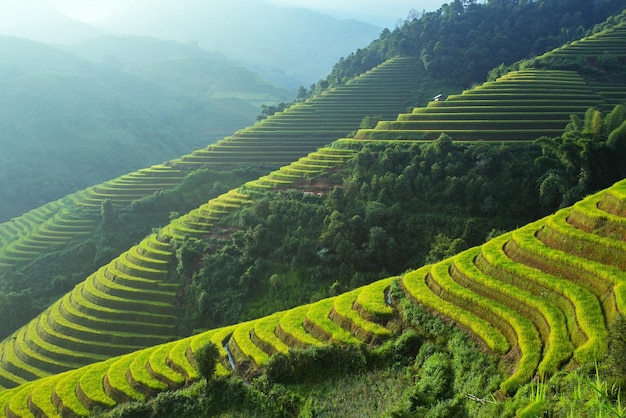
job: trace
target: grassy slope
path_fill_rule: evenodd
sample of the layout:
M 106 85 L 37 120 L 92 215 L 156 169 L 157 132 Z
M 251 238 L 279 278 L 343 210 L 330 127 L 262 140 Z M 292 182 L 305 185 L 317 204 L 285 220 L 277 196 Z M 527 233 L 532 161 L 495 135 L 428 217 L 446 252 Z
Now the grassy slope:
M 606 270 L 608 275 L 605 280 L 613 280 L 611 291 L 618 305 L 618 311 L 624 310 L 620 278 L 610 274 L 612 268 L 622 265 L 626 247 L 623 241 L 604 235 L 596 228 L 581 228 L 568 222 L 561 212 L 489 242 L 472 252 L 470 263 L 488 279 L 500 283 L 492 293 L 484 293 L 486 287 L 473 287 L 470 280 L 460 280 L 454 270 L 441 270 L 457 279 L 456 291 L 435 274 L 439 264 L 406 273 L 400 280 L 404 293 L 410 298 L 458 322 L 493 349 L 501 350 L 490 343 L 492 325 L 510 341 L 508 360 L 514 359 L 512 369 L 500 369 L 505 377 L 500 386 L 503 392 L 513 393 L 528 382 L 536 373 L 551 375 L 568 362 L 572 367 L 592 364 L 594 358 L 602 358 L 606 345 L 605 323 L 611 322 L 611 316 L 599 320 L 586 320 L 599 306 L 588 286 L 593 284 L 591 278 L 578 292 L 574 279 L 568 276 L 567 267 L 577 265 L 579 269 Z M 329 317 L 362 341 L 378 341 L 390 338 L 396 326 L 388 321 L 397 315 L 397 309 L 386 305 L 385 289 L 399 279 L 390 278 L 334 298 Z M 173 351 L 179 342 L 167 343 L 168 349 L 158 345 L 147 350 L 142 358 L 132 354 L 116 361 L 106 370 L 99 363 L 63 375 L 55 387 L 58 395 L 63 385 L 76 378 L 86 382 L 104 379 L 104 369 L 109 377 L 105 387 L 115 400 L 115 393 L 121 392 L 132 398 L 139 396 L 134 391 L 163 390 L 164 380 L 150 372 L 141 378 L 139 373 L 146 373 L 147 361 L 158 362 L 152 351 L 173 361 Z M 223 342 L 230 339 L 229 348 L 233 354 L 238 368 L 245 363 L 254 369 L 265 364 L 268 358 L 268 347 L 278 343 L 264 337 L 260 327 L 255 334 L 267 342 L 260 346 L 255 338 L 249 338 L 253 329 L 265 319 L 255 321 L 210 331 L 185 340 L 191 350 L 197 350 L 203 341 Z M 596 212 L 602 212 L 612 225 L 624 224 L 624 192 L 626 181 L 621 182 L 564 211 L 566 215 L 575 212 L 589 213 L 588 220 Z M 571 336 L 572 330 L 553 324 L 545 335 L 538 318 L 549 318 L 551 311 L 560 312 L 559 304 L 552 301 L 551 294 L 572 299 L 578 324 L 586 337 L 583 342 Z M 556 267 L 563 282 L 553 289 L 540 288 L 538 294 L 544 294 L 544 303 L 536 306 L 538 316 L 533 316 L 530 301 L 535 295 L 533 286 L 546 264 L 541 258 L 542 254 L 552 257 L 553 252 L 563 252 L 561 264 L 550 264 L 551 271 Z M 535 272 L 514 282 L 507 280 L 505 271 L 489 269 L 475 258 L 474 251 L 479 250 L 485 254 L 486 262 L 491 248 L 505 248 L 512 269 L 532 268 Z M 295 331 L 304 324 L 306 334 L 306 311 L 312 308 L 299 308 L 276 315 L 291 319 L 280 322 L 283 334 L 275 331 L 278 339 L 291 346 L 315 344 L 316 336 L 308 343 Z M 581 350 L 594 334 L 594 354 L 569 356 L 559 348 L 564 357 L 549 367 L 550 347 L 574 342 Z M 525 247 L 527 252 L 535 251 L 536 256 L 533 260 L 521 250 L 509 250 L 499 242 L 509 242 L 529 229 L 533 231 L 551 231 L 543 238 L 537 238 Z M 467 253 L 463 253 L 443 262 L 455 264 L 459 272 L 469 277 L 470 267 L 462 262 Z M 190 362 L 177 360 L 177 367 L 173 369 L 183 375 L 199 377 Z M 122 365 L 130 367 L 132 359 L 145 358 L 133 374 L 135 380 L 124 379 Z M 4 399 L 11 399 L 10 409 L 19 407 L 18 399 L 28 399 L 25 395 L 15 398 L 11 397 L 19 388 L 1 393 Z M 591 305 L 579 304 L 567 293 L 569 288 L 591 299 Z M 549 239 L 558 228 L 566 230 L 557 243 Z M 569 248 L 569 240 L 589 242 L 588 246 Z M 223 367 L 219 373 L 227 373 L 226 352 L 221 352 Z M 46 379 L 42 389 L 36 381 L 31 387 L 44 390 L 53 386 Z M 599 208 L 590 209 L 589 201 L 598 202 Z M 621 248 L 620 252 L 601 250 L 608 247 Z M 471 297 L 472 292 L 483 292 L 480 298 Z M 448 309 L 443 299 L 456 303 Z M 438 287 L 427 279 L 431 274 Z M 142 384 L 132 383 L 138 379 L 144 379 Z M 486 322 L 478 323 L 483 314 Z M 524 337 L 529 332 L 536 337 Z M 108 390 L 108 385 L 114 385 L 115 389 Z M 506 291 L 507 287 L 518 290 Z M 500 269 L 503 263 L 495 264 Z M 292 336 L 286 338 L 284 332 Z
M 557 216 L 545 220 L 546 230 L 547 228 L 545 242 L 551 242 L 555 245 L 561 244 L 563 252 L 570 252 L 570 256 L 563 263 L 571 262 L 571 258 L 578 259 L 581 267 L 589 266 L 597 271 L 603 270 L 601 267 L 602 263 L 609 266 L 603 269 L 608 271 L 608 276 L 603 279 L 610 282 L 612 277 L 615 281 L 615 273 L 612 273 L 611 266 L 620 268 L 623 262 L 619 257 L 619 252 L 623 250 L 623 246 L 619 241 L 615 242 L 609 237 L 598 237 L 586 230 L 584 226 L 579 228 L 575 225 L 571 226 L 565 219 L 563 212 Z M 609 213 L 615 212 L 613 206 L 617 206 L 617 211 L 611 216 L 619 218 L 610 221 L 618 224 L 622 221 L 618 220 L 623 212 L 623 201 L 618 197 L 623 195 L 623 184 L 617 186 L 607 194 L 611 196 L 617 196 L 618 203 L 604 203 Z M 551 343 L 551 337 L 548 333 L 542 334 L 542 329 L 541 321 L 546 321 L 546 314 L 540 307 L 536 316 L 537 320 L 531 318 L 531 322 L 534 322 L 537 328 L 545 346 L 549 347 Z M 569 241 L 574 236 L 576 240 L 583 239 L 589 246 L 589 253 L 584 249 L 582 250 Z M 616 310 L 621 311 L 621 303 L 622 297 L 619 288 L 615 287 Z M 524 353 L 524 347 L 520 339 L 520 329 L 515 331 L 517 342 L 522 350 L 522 356 Z M 604 254 L 601 249 L 607 247 L 614 248 L 618 251 L 611 254 Z M 457 296 L 462 298 L 464 294 L 468 294 L 468 291 L 461 289 Z M 582 330 L 588 337 L 593 330 Z M 547 373 L 553 373 L 555 369 L 543 369 Z M 580 314 L 585 314 L 585 308 L 581 307 Z M 411 293 L 415 297 L 419 298 L 423 296 Z M 517 310 L 514 305 L 509 309 Z M 580 210 L 588 213 L 589 209 Z M 592 213 L 591 218 L 598 217 Z M 521 324 L 522 328 L 530 326 Z M 602 344 L 602 341 L 598 341 L 600 348 Z M 521 382 L 528 378 L 527 374 Z M 587 292 L 593 295 L 593 290 Z M 592 261 L 585 260 L 590 257 Z M 506 386 L 502 388 L 507 392 Z M 600 215 L 605 220 L 606 216 Z M 610 320 L 610 314 L 606 321 Z M 482 330 L 476 330 L 479 334 Z M 485 308 L 489 311 L 491 307 Z M 599 264 L 594 266 L 594 262 Z M 583 208 L 584 204 L 579 206 Z M 514 372 L 513 376 L 517 376 Z M 601 353 L 602 348 L 599 349 Z M 516 373 L 521 371 L 519 369 Z M 558 231 L 563 230 L 563 232 Z

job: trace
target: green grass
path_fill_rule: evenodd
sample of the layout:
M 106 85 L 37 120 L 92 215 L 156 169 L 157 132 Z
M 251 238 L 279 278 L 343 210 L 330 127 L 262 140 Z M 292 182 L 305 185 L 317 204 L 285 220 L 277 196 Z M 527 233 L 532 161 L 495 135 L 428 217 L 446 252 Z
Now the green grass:
M 22 327 L 16 332 L 14 341 L 17 349 L 16 354 L 22 361 L 40 370 L 53 374 L 80 367 L 84 364 L 74 362 L 61 362 L 37 351 L 33 350 L 32 346 L 27 343 L 25 339 L 25 335 L 32 328 Z
M 191 364 L 186 356 L 187 351 L 192 337 L 173 342 L 167 355 L 166 363 L 176 369 L 185 373 L 187 379 L 192 380 L 196 380 L 200 377 L 194 366 Z
M 573 280 L 572 273 L 581 276 L 577 279 L 600 298 L 613 286 L 617 308 L 622 313 L 626 307 L 626 297 L 624 281 L 619 279 L 622 271 L 617 268 L 576 256 L 557 248 L 546 245 L 543 241 L 537 239 L 537 235 L 543 231 L 544 219 L 525 226 L 524 230 L 529 229 L 533 232 L 528 234 L 515 236 L 520 239 L 516 241 L 521 247 L 526 252 L 543 263 L 550 266 L 561 274 L 567 276 L 569 280 Z M 615 312 L 604 312 L 609 320 L 614 316 Z
M 387 319 L 395 313 L 394 308 L 388 305 L 385 299 L 385 293 L 394 281 L 395 282 L 400 277 L 397 276 L 377 281 L 372 284 L 362 288 L 356 299 L 356 304 L 369 314 L 381 319 Z
M 131 386 L 126 377 L 126 374 L 129 369 L 130 365 L 134 360 L 134 353 L 118 357 L 112 362 L 106 373 L 106 376 L 111 389 L 122 394 L 129 399 L 136 400 L 143 400 L 146 398 L 141 393 Z
M 574 227 L 567 222 L 567 218 L 569 214 L 569 209 L 564 209 L 547 218 L 545 224 L 547 229 L 546 233 L 558 240 L 561 248 L 577 256 L 597 261 L 603 264 L 614 266 L 622 270 L 626 270 L 626 241 L 619 241 L 587 233 Z
M 8 408 L 13 414 L 13 416 L 22 417 L 29 417 L 33 416 L 33 415 L 28 406 L 28 399 L 30 395 L 33 385 L 31 383 L 26 385 L 22 386 L 15 391 L 8 404 Z
M 45 377 L 51 373 L 49 373 L 31 365 L 25 362 L 19 358 L 16 352 L 15 342 L 11 340 L 4 340 L 6 341 L 3 347 L 2 365 L 4 369 L 27 380 L 34 380 L 40 378 Z
M 359 312 L 353 308 L 356 298 L 366 287 L 362 288 L 359 288 L 347 293 L 345 293 L 336 297 L 333 305 L 335 313 L 337 314 L 355 326 L 356 328 L 353 332 L 357 337 L 363 340 L 367 340 L 373 337 L 380 339 L 386 339 L 392 336 L 391 331 L 379 324 L 370 321 L 360 316 Z
M 511 345 L 503 333 L 490 322 L 454 304 L 442 299 L 431 290 L 426 283 L 426 276 L 430 273 L 431 266 L 426 266 L 419 269 L 406 273 L 402 278 L 402 285 L 413 299 L 422 304 L 432 311 L 437 312 L 459 323 L 468 329 L 485 343 L 485 345 L 498 354 L 503 354 L 507 352 L 511 349 Z
M 111 359 L 106 361 L 94 364 L 84 371 L 88 371 L 89 372 L 77 373 L 77 385 L 79 385 L 82 392 L 90 401 L 101 407 L 110 408 L 116 406 L 117 402 L 110 397 L 106 392 L 104 386 L 103 378 L 109 368 L 117 360 Z
M 210 341 L 217 346 L 222 360 L 226 361 L 227 357 L 227 353 L 224 347 L 225 342 L 231 337 L 235 326 L 220 329 L 213 333 L 212 333 Z M 216 374 L 221 376 L 225 376 L 230 374 L 230 364 L 227 369 L 221 362 L 217 367 Z M 199 338 L 193 340 L 191 348 L 194 355 L 197 351 L 198 346 L 196 344 L 203 340 Z
M 574 351 L 574 356 L 579 363 L 589 363 L 599 358 L 603 358 L 606 352 L 608 332 L 605 325 L 605 318 L 598 300 L 593 294 L 573 282 L 558 276 L 545 273 L 540 270 L 530 268 L 522 264 L 513 262 L 501 251 L 505 242 L 508 238 L 495 238 L 492 244 L 493 251 L 485 251 L 483 255 L 489 263 L 512 273 L 517 277 L 532 281 L 566 299 L 568 305 L 573 306 L 575 314 L 569 329 L 580 328 L 586 337 L 586 341 L 582 342 Z M 527 227 L 513 232 L 509 238 L 514 242 L 521 240 L 534 240 L 533 229 Z
M 280 330 L 292 341 L 285 341 L 289 346 L 293 346 L 293 345 L 301 347 L 310 346 L 320 346 L 325 344 L 311 335 L 304 328 L 303 324 L 310 306 L 311 305 L 304 305 L 287 311 L 282 317 L 279 322 Z
M 88 342 L 98 344 L 109 349 L 119 348 L 123 350 L 142 348 L 140 346 L 152 345 L 159 342 L 163 342 L 172 336 L 160 334 L 151 335 L 142 333 L 132 333 L 121 331 L 113 331 L 109 330 L 103 331 L 89 327 L 81 326 L 66 319 L 59 308 L 64 299 L 60 299 L 50 308 L 49 313 L 50 326 L 58 332 L 63 334 L 68 337 L 71 337 Z
M 128 293 L 135 298 L 140 299 L 145 298 L 155 302 L 162 302 L 166 303 L 170 302 L 174 299 L 180 284 L 165 283 L 157 279 L 141 277 L 122 272 L 118 268 L 118 258 L 107 265 L 101 268 L 96 276 L 103 286 L 110 291 L 117 290 L 121 293 L 124 292 Z
M 454 264 L 463 275 L 474 282 L 478 288 L 488 289 L 494 294 L 494 298 L 499 302 L 510 306 L 514 306 L 519 313 L 527 317 L 534 318 L 533 309 L 542 317 L 535 319 L 537 328 L 541 330 L 542 334 L 547 333 L 543 338 L 545 344 L 542 359 L 538 367 L 539 373 L 552 375 L 572 356 L 573 346 L 569 338 L 566 321 L 562 311 L 551 303 L 522 288 L 503 281 L 498 280 L 480 271 L 473 260 L 481 253 L 491 253 L 501 247 L 502 236 L 483 245 L 481 249 L 475 248 L 462 253 L 454 257 Z M 542 330 L 544 320 L 548 329 Z M 507 260 L 498 260 L 505 263 Z M 508 236 L 504 236 L 505 241 Z
M 334 303 L 334 298 L 327 298 L 310 305 L 310 307 L 306 315 L 306 319 L 319 328 L 330 335 L 330 341 L 347 344 L 361 344 L 361 341 L 349 332 L 340 326 L 329 317 L 331 311 Z
M 54 390 L 57 396 L 61 401 L 64 408 L 70 411 L 76 416 L 89 416 L 90 412 L 79 399 L 76 390 L 77 384 L 81 374 L 87 372 L 84 368 L 79 371 L 73 371 L 57 376 L 55 388 Z M 35 385 L 39 382 L 33 382 Z
M 93 316 L 103 320 L 122 321 L 127 321 L 140 324 L 165 324 L 170 323 L 177 318 L 172 315 L 155 314 L 138 310 L 133 310 L 115 309 L 107 307 L 106 304 L 97 304 L 85 298 L 83 294 L 86 281 L 77 285 L 71 293 L 71 304 L 78 310 L 89 316 Z
M 135 345 L 130 345 L 118 344 L 112 341 L 112 337 L 103 332 L 98 334 L 90 331 L 90 335 L 96 335 L 99 340 L 85 339 L 86 335 L 82 335 L 78 332 L 76 337 L 64 333 L 72 328 L 53 326 L 49 322 L 55 323 L 55 320 L 50 319 L 49 315 L 55 315 L 54 312 L 45 311 L 40 317 L 38 325 L 41 331 L 40 336 L 46 341 L 51 344 L 80 353 L 85 358 L 92 356 L 95 358 L 100 358 L 104 355 L 119 355 L 135 349 L 142 348 Z M 62 317 L 60 314 L 56 314 L 57 320 Z
M 57 408 L 52 399 L 52 395 L 58 380 L 59 380 L 59 375 L 54 375 L 40 380 L 33 384 L 30 399 L 33 405 L 43 413 L 46 417 L 54 417 L 58 415 Z M 2 401 L 0 399 L 0 405 L 2 405 Z
M 233 333 L 231 341 L 235 343 L 243 355 L 252 360 L 256 365 L 261 367 L 267 364 L 269 360 L 269 355 L 266 353 L 251 340 L 250 334 L 254 328 L 255 322 L 242 323 L 237 325 Z M 245 360 L 243 359 L 235 358 L 239 362 Z M 236 353 L 233 353 L 237 358 Z
M 174 309 L 171 304 L 138 300 L 113 296 L 106 293 L 97 288 L 94 284 L 95 276 L 95 272 L 83 282 L 82 293 L 83 298 L 96 305 L 100 305 L 105 306 L 112 310 L 129 311 L 135 311 L 139 313 L 144 313 L 153 314 L 163 319 L 169 316 L 173 317 Z
M 602 200 L 603 194 L 595 194 L 584 199 L 576 204 L 571 210 L 568 220 L 575 225 L 580 225 L 585 229 L 591 230 L 595 234 L 605 237 L 617 240 L 622 240 L 626 235 L 626 218 L 599 210 L 598 206 Z
M 459 302 L 463 301 L 469 310 L 473 304 L 486 310 L 494 316 L 494 321 L 497 317 L 511 326 L 516 335 L 518 348 L 522 352 L 516 369 L 509 378 L 502 382 L 501 389 L 506 393 L 513 393 L 523 384 L 531 380 L 541 360 L 542 354 L 542 344 L 537 330 L 529 319 L 520 315 L 515 311 L 493 300 L 482 297 L 455 283 L 449 275 L 450 261 L 444 261 L 433 266 L 430 272 L 434 280 L 442 287 L 443 291 L 451 295 Z
M 167 385 L 150 374 L 148 368 L 149 360 L 155 348 L 153 347 L 133 353 L 134 358 L 129 367 L 130 374 L 136 383 L 147 388 L 151 391 L 157 392 L 164 391 L 168 389 Z
M 101 330 L 121 331 L 133 333 L 160 334 L 168 333 L 174 336 L 175 332 L 175 324 L 168 324 L 163 321 L 160 324 L 156 319 L 151 323 L 145 322 L 131 321 L 120 319 L 115 319 L 99 316 L 94 316 L 89 313 L 84 313 L 84 306 L 75 306 L 72 293 L 68 293 L 63 297 L 63 301 L 60 306 L 61 314 L 71 322 L 96 329 Z M 112 315 L 119 318 L 122 315 Z M 89 308 L 88 312 L 93 312 Z
M 275 335 L 276 328 L 280 319 L 284 314 L 284 312 L 280 312 L 270 316 L 256 320 L 253 329 L 255 336 L 264 343 L 269 345 L 274 352 L 287 353 L 290 347 L 287 345 Z
M 158 379 L 164 382 L 167 382 L 168 386 L 174 386 L 179 387 L 185 384 L 185 377 L 181 374 L 173 370 L 168 364 L 169 354 L 176 343 L 169 343 L 167 344 L 163 344 L 154 348 L 151 352 L 148 361 L 149 372 Z
M 27 332 L 26 336 L 28 339 L 27 343 L 36 351 L 48 358 L 52 361 L 56 360 L 60 363 L 73 363 L 77 365 L 83 365 L 103 360 L 108 356 L 102 355 L 88 354 L 82 353 L 66 348 L 60 347 L 45 340 L 39 335 L 39 320 L 32 320 L 27 326 Z M 41 320 L 45 321 L 44 313 Z M 41 332 L 46 332 L 43 328 Z

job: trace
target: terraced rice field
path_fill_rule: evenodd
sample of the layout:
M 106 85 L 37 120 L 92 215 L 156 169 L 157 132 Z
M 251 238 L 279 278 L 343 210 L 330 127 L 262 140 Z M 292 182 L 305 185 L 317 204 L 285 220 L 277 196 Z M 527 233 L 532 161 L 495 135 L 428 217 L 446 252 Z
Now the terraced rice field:
M 577 41 L 572 42 L 538 57 L 539 61 L 555 58 L 572 61 L 585 62 L 589 65 L 598 69 L 599 73 L 602 73 L 607 60 L 615 60 L 622 65 L 626 60 L 626 24 L 621 24 Z M 591 80 L 590 85 L 594 91 L 605 99 L 605 103 L 598 105 L 602 111 L 610 111 L 615 105 L 626 103 L 626 82 L 622 79 L 601 80 Z
M 590 364 L 607 350 L 607 326 L 616 313 L 626 310 L 626 179 L 610 188 L 586 199 L 571 207 L 433 265 L 428 265 L 398 277 L 392 277 L 338 296 L 248 322 L 214 330 L 177 341 L 162 344 L 57 375 L 42 378 L 0 393 L 0 406 L 8 416 L 43 413 L 47 416 L 69 415 L 85 416 L 96 406 L 107 408 L 132 399 L 146 399 L 164 390 L 180 387 L 199 379 L 193 354 L 209 340 L 220 347 L 221 362 L 218 374 L 237 373 L 242 366 L 250 373 L 263 368 L 271 355 L 298 347 L 331 344 L 376 344 L 394 336 L 388 322 L 398 315 L 386 291 L 396 281 L 411 300 L 458 323 L 495 352 L 515 360 L 501 383 L 501 391 L 510 394 L 537 375 L 548 376 L 569 365 Z
M 262 163 L 278 165 L 289 164 L 324 146 L 356 129 L 364 116 L 381 115 L 390 118 L 405 110 L 406 104 L 419 81 L 416 77 L 417 60 L 413 58 L 395 58 L 367 72 L 348 83 L 290 108 L 203 149 L 168 162 L 139 170 L 72 194 L 63 199 L 41 207 L 11 221 L 0 225 L 0 265 L 14 266 L 25 263 L 46 252 L 58 249 L 77 236 L 90 233 L 97 224 L 94 215 L 98 213 L 104 200 L 110 200 L 114 206 L 123 207 L 138 199 L 177 186 L 190 171 L 209 166 L 214 169 L 229 168 L 237 164 Z M 92 210 L 92 215 L 77 215 L 75 207 Z M 185 234 L 182 226 L 174 235 Z M 197 228 L 191 227 L 188 232 L 193 235 Z
M 394 336 L 386 324 L 396 313 L 384 292 L 396 280 L 413 300 L 465 327 L 490 349 L 515 360 L 500 388 L 508 394 L 537 375 L 551 375 L 568 364 L 588 363 L 601 356 L 607 349 L 607 326 L 616 313 L 626 310 L 626 181 L 565 210 L 444 261 L 335 297 L 259 319 L 176 341 L 176 300 L 179 284 L 168 281 L 174 260 L 170 240 L 207 237 L 220 219 L 252 201 L 258 189 L 295 188 L 311 193 L 323 192 L 329 185 L 318 183 L 318 176 L 330 172 L 352 157 L 354 150 L 323 146 L 354 128 L 363 116 L 381 114 L 385 120 L 397 115 L 414 80 L 410 77 L 416 60 L 398 57 L 339 88 L 295 106 L 213 145 L 165 164 L 145 169 L 85 190 L 0 225 L 0 264 L 17 265 L 89 232 L 97 220 L 79 217 L 67 207 L 99 208 L 105 199 L 119 206 L 179 183 L 187 171 L 209 165 L 254 162 L 276 163 L 295 162 L 208 202 L 166 226 L 159 234 L 148 237 L 93 274 L 30 323 L 0 344 L 0 406 L 7 416 L 86 416 L 93 407 L 108 408 L 129 400 L 146 398 L 164 390 L 180 387 L 199 379 L 192 354 L 208 341 L 218 344 L 222 360 L 217 372 L 226 375 L 244 364 L 260 370 L 272 354 L 296 347 L 330 344 L 374 344 Z M 378 124 L 376 129 L 359 131 L 355 139 L 338 141 L 351 144 L 372 141 L 427 141 L 447 132 L 455 140 L 528 141 L 542 135 L 560 134 L 572 113 L 579 114 L 604 100 L 597 85 L 594 92 L 579 75 L 568 71 L 528 70 L 511 73 L 495 81 Z M 622 97 L 617 89 L 607 89 L 608 97 Z
M 561 58 L 574 59 L 581 57 L 614 56 L 626 56 L 626 45 L 623 43 L 626 38 L 626 24 L 622 23 L 611 28 L 581 39 L 572 42 L 548 52 L 538 57 L 538 59 L 556 56 Z
M 64 297 L 12 336 L 0 343 L 0 387 L 10 388 L 31 380 L 62 372 L 177 338 L 179 313 L 175 307 L 180 284 L 169 281 L 170 272 L 176 267 L 173 247 L 169 244 L 171 239 L 202 238 L 211 234 L 214 224 L 227 215 L 250 203 L 256 191 L 279 187 L 298 188 L 311 192 L 317 190 L 316 177 L 343 164 L 355 151 L 330 148 L 323 148 L 257 181 L 247 183 L 241 190 L 232 190 L 171 222 L 158 235 L 151 235 L 91 275 Z
M 218 142 L 202 150 L 198 150 L 171 162 L 175 167 L 188 169 L 205 163 L 263 162 L 267 163 L 288 164 L 356 129 L 364 116 L 381 115 L 385 118 L 390 118 L 405 110 L 405 104 L 419 80 L 414 77 L 418 62 L 413 58 L 394 58 L 342 86 L 332 89 L 325 93 L 297 104 L 258 123 Z
M 402 282 L 405 289 L 416 301 L 454 320 L 471 331 L 494 350 L 503 353 L 512 349 L 518 352 L 519 362 L 501 388 L 511 394 L 523 383 L 536 374 L 549 376 L 568 364 L 588 364 L 603 356 L 607 348 L 607 327 L 616 313 L 626 310 L 624 288 L 626 276 L 626 238 L 624 234 L 626 181 L 622 181 L 611 188 L 588 198 L 572 207 L 495 239 L 478 248 L 474 248 L 433 266 L 427 266 L 405 275 Z
M 523 70 L 509 73 L 493 82 L 489 82 L 457 95 L 451 95 L 444 101 L 431 101 L 426 108 L 415 108 L 412 113 L 399 115 L 395 121 L 382 121 L 373 129 L 365 129 L 359 130 L 354 140 L 341 140 L 346 143 L 361 140 L 434 140 L 444 133 L 452 137 L 456 141 L 531 141 L 541 136 L 559 136 L 569 121 L 571 114 L 583 115 L 588 108 L 599 103 L 604 103 L 604 98 L 593 91 L 577 73 L 570 71 L 540 70 Z
M 87 416 L 93 408 L 108 408 L 130 400 L 146 399 L 162 391 L 183 386 L 200 378 L 195 367 L 194 353 L 209 341 L 221 347 L 221 362 L 216 373 L 225 374 L 236 372 L 243 362 L 254 369 L 264 366 L 272 354 L 287 351 L 294 346 L 322 345 L 331 343 L 326 336 L 343 334 L 341 338 L 351 343 L 391 337 L 391 331 L 384 326 L 394 313 L 394 308 L 386 304 L 386 290 L 396 278 L 391 278 L 337 297 L 328 299 L 289 311 L 281 312 L 257 320 L 215 330 L 177 341 L 166 343 L 60 374 L 44 378 L 11 390 L 0 392 L 0 407 L 7 416 L 29 416 L 34 414 L 51 417 L 60 416 Z M 318 324 L 311 333 L 307 332 L 309 316 L 315 317 Z M 232 364 L 228 361 L 227 354 L 231 354 Z M 320 324 L 319 317 L 325 318 Z

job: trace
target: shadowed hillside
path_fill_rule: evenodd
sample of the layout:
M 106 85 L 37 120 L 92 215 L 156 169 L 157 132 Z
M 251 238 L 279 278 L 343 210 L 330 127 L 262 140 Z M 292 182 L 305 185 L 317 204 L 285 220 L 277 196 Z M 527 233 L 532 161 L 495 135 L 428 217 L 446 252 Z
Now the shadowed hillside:
M 244 68 L 209 56 L 195 48 L 195 57 L 186 58 L 187 49 L 173 42 L 162 44 L 154 40 L 127 40 L 126 48 L 145 51 L 154 61 L 141 61 L 132 68 L 119 68 L 87 61 L 60 49 L 32 41 L 5 37 L 0 40 L 0 86 L 3 92 L 0 98 L 0 144 L 3 149 L 0 162 L 4 168 L 0 176 L 0 219 L 5 220 L 77 190 L 136 169 L 169 159 L 216 140 L 253 122 L 261 103 L 285 101 L 291 94 L 264 82 Z M 111 54 L 120 46 L 112 39 Z

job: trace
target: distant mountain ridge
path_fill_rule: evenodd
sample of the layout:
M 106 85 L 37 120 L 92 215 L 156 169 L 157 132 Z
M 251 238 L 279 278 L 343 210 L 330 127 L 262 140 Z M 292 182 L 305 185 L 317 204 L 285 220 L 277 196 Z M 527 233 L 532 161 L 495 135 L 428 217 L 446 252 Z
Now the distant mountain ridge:
M 292 93 L 273 86 L 246 69 L 208 54 L 190 58 L 187 46 L 173 42 L 162 48 L 157 40 L 119 40 L 132 50 L 146 51 L 148 43 L 155 52 L 138 62 L 137 72 L 127 71 L 128 65 L 120 67 L 87 60 L 59 48 L 35 41 L 11 37 L 0 37 L 0 144 L 3 150 L 0 159 L 3 169 L 0 173 L 0 219 L 7 219 L 43 203 L 85 187 L 136 169 L 164 161 L 208 144 L 251 123 L 259 112 L 261 104 L 288 100 Z M 121 54 L 109 49 L 119 56 L 118 65 L 124 58 Z
M 92 24 L 112 33 L 141 35 L 187 42 L 195 41 L 203 48 L 220 52 L 244 64 L 271 82 L 296 89 L 299 84 L 308 85 L 325 76 L 337 60 L 358 48 L 364 47 L 379 34 L 381 29 L 373 25 L 353 20 L 341 20 L 306 9 L 277 7 L 262 1 L 240 0 L 220 4 L 218 8 L 214 3 L 189 0 L 176 2 L 163 0 L 147 2 L 134 2 L 131 6 Z
M 0 15 L 0 36 L 10 36 L 21 37 L 53 44 L 72 42 L 88 39 L 101 34 L 100 30 L 88 24 L 69 17 L 40 2 L 34 4 L 28 1 L 17 2 L 8 0 L 0 0 L 0 7 L 3 11 Z

